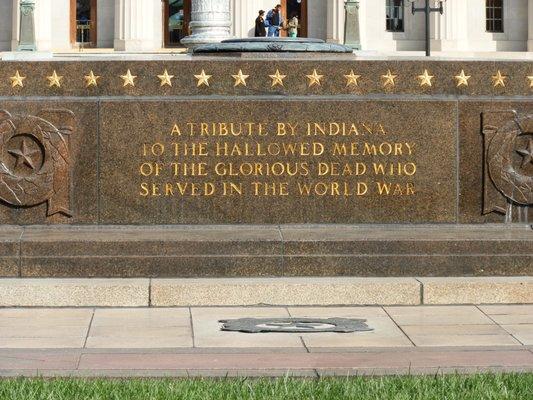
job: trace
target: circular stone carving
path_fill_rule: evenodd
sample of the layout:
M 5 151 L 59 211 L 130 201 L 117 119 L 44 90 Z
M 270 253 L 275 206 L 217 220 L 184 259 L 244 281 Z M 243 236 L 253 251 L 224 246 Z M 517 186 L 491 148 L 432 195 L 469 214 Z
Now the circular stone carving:
M 63 157 L 68 157 L 68 150 L 66 142 L 60 132 L 49 122 L 34 116 L 16 116 L 0 122 L 0 200 L 15 206 L 35 206 L 51 198 L 54 193 L 54 175 L 55 171 L 54 162 Z
M 487 164 L 488 162 L 489 175 L 495 186 L 506 198 L 520 205 L 529 205 L 533 204 L 533 176 L 525 172 L 521 167 L 516 165 L 517 150 L 517 138 L 524 136 L 529 136 L 533 138 L 533 132 L 523 132 L 520 126 L 527 126 L 530 121 L 533 117 L 529 116 L 516 121 L 511 121 L 499 128 L 489 144 Z
M 202 45 L 197 47 L 192 52 L 196 54 L 207 53 L 226 53 L 269 52 L 304 53 L 353 53 L 353 49 L 347 46 L 331 43 L 327 43 L 319 39 L 293 38 L 276 38 L 266 37 L 264 38 L 255 38 L 233 39 L 225 40 L 220 43 Z

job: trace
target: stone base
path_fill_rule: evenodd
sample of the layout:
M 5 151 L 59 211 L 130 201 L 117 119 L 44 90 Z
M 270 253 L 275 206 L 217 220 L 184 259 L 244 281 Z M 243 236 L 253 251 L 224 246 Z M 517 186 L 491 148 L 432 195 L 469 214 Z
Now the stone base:
M 533 303 L 533 277 L 488 277 L 484 278 L 284 278 L 158 279 L 0 279 L 0 307 L 139 307 L 198 306 L 239 306 L 262 305 L 292 306 L 339 305 L 410 305 L 433 304 L 520 304 Z
M 335 276 L 376 277 L 533 276 L 533 235 L 530 227 L 523 225 L 381 225 L 374 226 L 292 225 L 281 226 L 232 225 L 205 226 L 35 226 L 27 227 L 3 226 L 0 232 L 0 277 L 50 277 L 73 278 L 105 277 L 138 278 L 262 277 Z

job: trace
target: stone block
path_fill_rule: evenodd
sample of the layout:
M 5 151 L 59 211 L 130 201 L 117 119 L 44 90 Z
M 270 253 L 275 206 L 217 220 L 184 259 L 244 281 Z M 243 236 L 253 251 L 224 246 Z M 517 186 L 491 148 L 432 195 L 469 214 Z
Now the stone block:
M 152 279 L 151 302 L 153 306 L 160 306 L 255 305 L 259 304 L 278 305 L 369 305 L 378 304 L 415 305 L 420 303 L 420 284 L 415 279 L 409 278 L 299 278 L 273 279 L 269 278 L 244 279 Z
M 112 306 L 116 307 L 125 306 L 149 306 L 149 279 L 6 279 L 0 281 L 0 307 L 63 307 Z
M 438 278 L 420 278 L 423 288 L 423 300 L 424 304 L 487 304 L 510 303 L 533 303 L 533 277 L 529 276 L 523 277 L 476 277 L 462 278 L 458 277 Z

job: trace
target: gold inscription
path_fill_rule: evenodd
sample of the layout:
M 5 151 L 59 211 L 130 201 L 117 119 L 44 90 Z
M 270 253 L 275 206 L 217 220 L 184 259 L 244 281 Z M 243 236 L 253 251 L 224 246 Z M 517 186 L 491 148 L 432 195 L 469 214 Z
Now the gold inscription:
M 367 196 L 404 197 L 417 196 L 416 184 L 419 168 L 416 161 L 417 143 L 410 138 L 409 132 L 396 132 L 394 128 L 379 121 L 326 121 L 314 122 L 293 120 L 267 122 L 266 121 L 175 121 L 166 133 L 156 136 L 155 140 L 142 144 L 138 173 L 141 179 L 139 186 L 139 196 L 143 198 L 194 197 L 249 197 L 354 198 Z

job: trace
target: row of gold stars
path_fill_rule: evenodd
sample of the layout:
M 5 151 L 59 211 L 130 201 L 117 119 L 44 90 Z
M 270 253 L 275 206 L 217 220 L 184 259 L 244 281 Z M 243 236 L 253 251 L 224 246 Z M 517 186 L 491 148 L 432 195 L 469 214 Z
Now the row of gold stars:
M 432 87 L 435 76 L 429 74 L 426 68 L 424 72 L 416 77 L 421 87 Z M 324 75 L 319 74 L 315 68 L 312 73 L 304 76 L 308 79 L 308 87 L 321 86 Z M 396 86 L 396 80 L 399 76 L 392 73 L 390 68 L 385 75 L 381 75 L 383 87 L 392 87 Z M 509 77 L 502 74 L 499 69 L 496 74 L 492 76 L 492 83 L 494 87 L 505 87 Z M 214 75 L 207 75 L 203 69 L 201 73 L 193 76 L 197 81 L 197 87 L 210 85 L 210 80 Z M 125 74 L 119 76 L 123 81 L 123 87 L 131 86 L 134 87 L 137 76 L 132 74 L 129 68 Z M 251 76 L 243 73 L 240 69 L 236 75 L 231 75 L 235 81 L 233 86 L 247 86 L 247 79 Z M 91 70 L 88 75 L 84 76 L 86 88 L 98 86 L 98 81 L 101 77 L 97 75 Z M 457 87 L 469 86 L 470 75 L 466 75 L 465 71 L 461 70 L 460 74 L 454 76 Z M 54 69 L 52 75 L 46 77 L 49 87 L 61 87 L 61 82 L 64 76 L 59 76 Z M 359 80 L 362 75 L 357 75 L 352 69 L 350 73 L 344 76 L 346 80 L 346 86 L 359 86 Z M 272 81 L 272 87 L 278 86 L 284 86 L 284 80 L 287 76 L 280 73 L 277 68 L 275 74 L 269 75 Z M 175 76 L 168 73 L 166 68 L 161 75 L 157 75 L 160 81 L 160 86 L 172 86 L 172 80 Z M 18 69 L 14 76 L 10 77 L 12 87 L 23 87 L 26 77 L 20 75 Z M 533 75 L 526 77 L 529 81 L 529 87 L 533 89 Z

